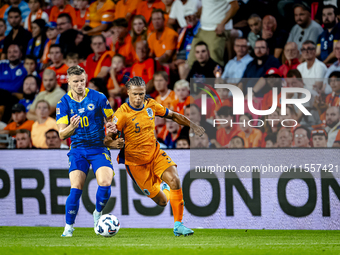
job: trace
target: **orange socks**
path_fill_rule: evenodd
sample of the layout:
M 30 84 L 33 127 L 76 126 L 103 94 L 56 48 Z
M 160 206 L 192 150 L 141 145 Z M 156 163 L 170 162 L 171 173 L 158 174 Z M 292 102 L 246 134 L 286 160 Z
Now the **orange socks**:
M 177 221 L 182 222 L 184 207 L 184 203 L 183 198 L 182 189 L 177 189 L 179 190 L 169 190 L 171 191 L 167 193 L 170 193 L 170 202 L 173 212 L 174 216 L 174 220 L 175 222 Z M 168 195 L 165 193 L 167 197 L 168 199 Z

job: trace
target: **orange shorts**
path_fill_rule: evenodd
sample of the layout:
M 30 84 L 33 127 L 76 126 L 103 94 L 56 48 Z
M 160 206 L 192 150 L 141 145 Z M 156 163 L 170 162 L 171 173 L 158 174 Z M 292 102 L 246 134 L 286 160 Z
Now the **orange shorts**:
M 134 166 L 132 165 L 126 165 L 126 169 L 128 173 L 137 186 L 139 187 L 144 194 L 151 198 L 153 198 L 159 193 L 160 189 L 160 185 L 162 182 L 161 177 L 164 171 L 171 166 L 177 166 L 167 154 L 163 150 L 159 149 L 158 153 L 156 154 L 154 158 L 151 162 L 147 164 Z

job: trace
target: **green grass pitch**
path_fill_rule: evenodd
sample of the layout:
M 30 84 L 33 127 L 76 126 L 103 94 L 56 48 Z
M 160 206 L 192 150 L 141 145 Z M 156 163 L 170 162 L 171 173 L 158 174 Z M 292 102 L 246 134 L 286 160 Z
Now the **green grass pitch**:
M 303 255 L 312 254 L 340 254 L 340 231 L 317 231 L 295 230 L 240 230 L 218 229 L 196 229 L 194 236 L 184 237 L 175 237 L 172 232 L 172 229 L 126 229 L 122 228 L 117 235 L 111 238 L 105 238 L 100 236 L 96 236 L 92 228 L 76 228 L 72 238 L 64 238 L 60 237 L 64 228 L 48 227 L 0 227 L 0 255 L 18 254 L 31 255 L 51 255 L 55 254 L 68 255 L 132 254 L 162 255 L 171 254 L 181 254 L 185 255 L 198 254 L 295 254 Z

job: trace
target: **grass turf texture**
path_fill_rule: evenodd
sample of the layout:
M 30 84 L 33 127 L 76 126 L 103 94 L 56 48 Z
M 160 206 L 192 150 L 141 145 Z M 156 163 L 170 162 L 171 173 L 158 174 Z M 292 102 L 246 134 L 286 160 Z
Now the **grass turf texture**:
M 250 230 L 196 229 L 194 236 L 184 237 L 175 237 L 172 232 L 172 229 L 126 229 L 122 228 L 116 236 L 109 238 L 105 238 L 94 234 L 93 228 L 76 228 L 71 238 L 63 238 L 59 236 L 63 233 L 63 228 L 44 227 L 0 227 L 0 255 L 6 255 L 15 254 L 36 255 L 40 254 L 47 255 L 57 254 L 68 255 L 75 255 L 79 254 L 84 255 L 97 255 L 102 253 L 119 254 L 163 254 L 161 255 L 171 254 L 266 254 L 340 254 L 340 231 L 316 231 L 294 230 Z

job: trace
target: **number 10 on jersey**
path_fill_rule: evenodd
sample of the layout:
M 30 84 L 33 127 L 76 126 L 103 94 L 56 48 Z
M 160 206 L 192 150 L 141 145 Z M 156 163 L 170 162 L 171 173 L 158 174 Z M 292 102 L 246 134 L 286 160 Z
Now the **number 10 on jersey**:
M 88 117 L 86 116 L 82 117 L 80 117 L 80 123 L 82 128 L 89 126 L 89 124 Z

